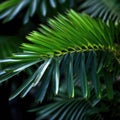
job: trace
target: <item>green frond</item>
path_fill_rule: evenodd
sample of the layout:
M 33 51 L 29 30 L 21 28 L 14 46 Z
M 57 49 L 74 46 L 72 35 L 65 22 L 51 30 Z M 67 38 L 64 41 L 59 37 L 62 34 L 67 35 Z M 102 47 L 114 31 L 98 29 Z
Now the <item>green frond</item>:
M 36 106 L 34 109 L 33 107 L 27 112 L 33 112 L 36 114 L 37 118 L 36 118 L 37 120 L 48 119 L 52 120 L 53 119 L 64 120 L 62 119 L 71 120 L 79 120 L 77 119 L 84 120 L 103 120 L 109 118 L 116 119 L 120 116 L 118 112 L 119 111 L 119 107 L 118 104 L 120 103 L 119 98 L 120 94 L 118 89 L 115 93 L 115 96 L 113 100 L 106 100 L 106 98 L 105 93 L 103 99 L 103 100 L 96 99 L 94 92 L 91 90 L 92 95 L 91 96 L 89 99 L 90 100 L 86 100 L 81 97 L 79 88 L 76 88 L 75 91 L 77 93 L 74 99 L 73 98 L 69 99 L 70 98 L 66 97 L 65 89 L 63 93 L 62 90 L 59 95 L 60 96 L 55 96 L 51 102 L 47 101 L 45 101 L 45 105 L 43 104 L 39 104 L 36 109 Z M 104 116 L 107 115 L 108 113 L 108 116 Z M 112 109 L 115 108 L 117 109 Z M 103 89 L 102 91 L 104 91 Z
M 66 8 L 72 7 L 74 3 L 73 0 L 68 1 L 66 0 L 57 0 L 59 1 L 53 0 L 48 0 L 50 1 L 44 0 L 13 0 L 7 1 L 7 0 L 3 2 L 0 5 L 0 19 L 4 19 L 4 22 L 8 22 L 12 20 L 14 18 L 20 13 L 22 13 L 24 15 L 23 18 L 23 23 L 26 24 L 32 16 L 33 17 L 36 13 L 39 16 L 43 16 L 41 17 L 48 15 L 46 14 L 51 13 L 53 12 L 54 14 L 56 10 L 61 6 L 62 6 L 62 9 L 68 7 Z M 52 10 L 49 10 L 50 9 Z M 25 10 L 27 11 L 24 11 Z
M 114 42 L 114 37 L 113 35 L 115 34 L 113 28 L 111 31 L 111 29 L 113 26 L 111 24 L 107 25 L 100 20 L 95 20 L 86 15 L 80 15 L 71 10 L 67 15 L 66 17 L 62 15 L 59 15 L 55 20 L 51 19 L 49 21 L 49 27 L 42 25 L 40 30 L 32 32 L 28 37 L 26 38 L 34 44 L 24 43 L 22 47 L 25 50 L 31 51 L 39 54 L 43 56 L 50 57 L 59 56 L 70 53 L 75 52 L 95 51 L 107 50 L 112 52 L 115 48 L 114 47 L 113 40 Z
M 111 0 L 107 1 L 109 0 L 103 0 L 104 4 L 106 4 L 110 10 L 112 10 L 114 14 L 115 14 L 120 17 L 120 11 L 119 13 L 120 9 L 120 1 L 118 0 L 113 0 L 115 1 Z
M 84 119 L 88 119 L 89 118 L 91 114 L 90 110 L 92 110 L 92 115 L 97 116 L 98 112 L 99 114 L 100 109 L 98 108 L 97 107 L 95 112 L 94 107 L 101 101 L 97 99 L 96 99 L 94 95 L 92 95 L 92 97 L 88 100 L 82 99 L 80 96 L 80 92 L 78 88 L 77 92 L 78 90 L 79 97 L 75 97 L 73 100 L 73 98 L 69 99 L 70 98 L 64 97 L 66 96 L 64 92 L 63 94 L 62 91 L 59 96 L 54 97 L 54 99 L 51 103 L 47 103 L 47 104 L 42 106 L 41 104 L 40 107 L 30 110 L 28 111 L 31 112 L 35 112 L 37 116 L 37 120 L 48 119 L 52 119 L 50 120 L 56 119 L 61 120 L 65 119 L 70 120 L 68 119 L 72 120 L 76 120 L 80 119 L 80 120 Z
M 114 21 L 117 25 L 120 21 L 120 11 L 119 13 L 120 9 L 120 1 L 118 0 L 87 0 L 81 5 L 80 5 L 79 9 L 84 9 L 84 12 L 89 14 L 93 17 L 99 17 L 103 19 L 103 20 L 108 22 L 110 20 Z
M 85 117 L 85 114 L 88 108 L 89 110 L 90 108 L 89 104 L 88 104 L 83 101 L 78 99 L 79 100 L 75 99 L 67 99 L 69 100 L 65 100 L 58 102 L 57 102 L 53 104 L 47 105 L 38 109 L 37 114 L 38 118 L 37 116 L 37 120 L 47 119 L 47 116 L 49 116 L 49 119 L 56 119 L 60 120 L 65 119 L 69 119 L 73 120 L 82 119 Z M 73 112 L 72 110 L 73 110 L 74 110 Z M 71 114 L 71 110 L 72 112 Z
M 68 94 L 69 98 L 74 97 L 75 93 L 74 89 L 77 85 L 81 89 L 83 97 L 87 99 L 90 97 L 90 85 L 94 88 L 95 93 L 98 98 L 102 98 L 102 94 L 101 90 L 106 87 L 107 91 L 106 92 L 109 99 L 113 99 L 113 92 L 112 83 L 114 79 L 113 75 L 115 76 L 120 74 L 120 65 L 118 60 L 119 58 L 119 51 L 114 44 L 115 36 L 116 35 L 115 30 L 115 26 L 111 23 L 107 24 L 99 19 L 93 19 L 87 15 L 83 14 L 79 14 L 71 10 L 64 16 L 60 14 L 55 19 L 51 19 L 48 21 L 49 25 L 48 26 L 42 25 L 40 29 L 31 33 L 27 38 L 29 41 L 29 43 L 23 43 L 21 48 L 25 51 L 20 54 L 14 54 L 11 58 L 4 60 L 0 61 L 1 63 L 5 63 L 9 66 L 0 72 L 0 82 L 6 81 L 9 78 L 31 66 L 39 62 L 39 66 L 32 76 L 25 81 L 11 96 L 10 99 L 12 99 L 20 94 L 23 98 L 33 87 L 36 87 L 40 82 L 40 89 L 38 89 L 36 99 L 41 102 L 43 101 L 48 90 L 51 85 L 53 89 L 52 91 L 55 95 L 58 94 L 62 84 L 64 84 Z M 63 77 L 61 80 L 61 75 Z

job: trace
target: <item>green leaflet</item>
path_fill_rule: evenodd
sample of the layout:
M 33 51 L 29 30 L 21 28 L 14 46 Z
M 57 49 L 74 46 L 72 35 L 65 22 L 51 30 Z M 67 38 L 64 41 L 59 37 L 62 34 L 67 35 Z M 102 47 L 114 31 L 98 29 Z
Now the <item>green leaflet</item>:
M 46 74 L 47 75 L 43 76 L 41 84 L 38 90 L 37 97 L 36 95 L 36 100 L 42 102 L 44 98 L 48 88 L 50 82 L 53 69 L 53 66 L 51 66 L 48 70 L 47 68 Z
M 90 93 L 89 92 L 88 84 L 86 72 L 85 67 L 85 54 L 83 53 L 81 53 L 81 58 L 80 62 L 81 60 L 80 65 L 79 70 L 80 68 L 79 73 L 80 71 L 79 77 L 82 91 L 84 98 L 88 98 Z
M 66 78 L 67 80 L 67 89 L 69 97 L 74 97 L 74 87 L 73 74 L 73 55 L 71 54 L 69 54 L 68 60 L 69 60 L 67 64 L 66 62 L 67 66 Z
M 62 111 L 66 110 L 70 105 L 71 107 L 71 105 L 73 102 L 73 100 L 68 101 L 66 104 L 64 104 L 62 105 L 56 113 L 54 113 L 54 115 L 50 118 L 52 119 L 50 120 L 55 119 L 60 115 Z
M 37 112 L 37 116 L 38 114 L 37 120 L 42 119 L 46 119 L 46 116 L 50 115 L 49 118 L 51 120 L 57 119 L 60 120 L 66 119 L 73 120 L 77 119 L 75 120 L 81 119 L 86 116 L 86 112 L 89 110 L 91 110 L 91 106 L 85 101 L 80 99 L 74 98 L 76 99 L 68 99 L 70 98 L 66 99 L 58 100 L 51 104 L 46 105 L 42 107 L 40 107 L 36 109 L 30 110 L 32 112 Z
M 18 74 L 20 72 L 15 72 L 9 71 L 11 72 L 6 72 L 2 71 L 1 73 L 0 71 L 0 83 L 7 81 L 9 79 L 14 76 Z
M 37 6 L 38 1 L 37 0 L 33 0 L 31 5 L 29 9 L 30 13 L 30 17 L 32 17 L 35 13 Z
M 69 110 L 65 113 L 67 113 L 65 116 L 66 120 L 67 119 L 73 120 L 75 113 L 76 115 L 76 110 L 78 113 L 77 109 L 78 111 L 78 106 L 80 106 L 80 103 L 76 101 L 75 105 L 70 109 L 72 110 Z M 69 115 L 68 113 L 69 111 Z M 71 117 L 71 115 L 72 115 L 72 116 Z
M 17 66 L 16 64 L 9 67 L 7 67 L 7 69 L 5 69 L 3 71 L 0 71 L 0 83 L 4 82 L 5 81 L 16 75 L 17 74 L 25 69 L 39 62 L 39 60 L 36 61 L 28 61 L 26 62 L 24 61 L 25 62 L 20 64 L 17 60 L 16 62 L 18 62 Z M 13 62 L 14 60 L 10 59 L 10 62 Z M 5 61 L 2 61 L 2 62 L 5 62 Z M 6 62 L 9 62 L 9 61 L 6 61 Z M 21 61 L 20 62 L 21 62 Z
M 52 77 L 53 81 L 53 92 L 56 96 L 58 93 L 59 89 L 60 75 L 60 70 L 59 66 L 60 64 L 60 60 L 57 58 L 55 58 L 54 63 L 55 61 L 53 73 L 53 79 Z
M 114 94 L 113 89 L 113 79 L 112 75 L 111 75 L 107 73 L 105 74 L 105 78 L 104 82 L 105 80 L 107 94 L 108 99 L 113 99 Z
M 79 111 L 77 115 L 75 116 L 75 120 L 79 120 L 78 119 L 82 120 L 84 116 L 84 114 L 83 113 L 88 109 L 89 105 L 83 102 L 83 106 L 82 107 Z
M 57 112 L 55 111 L 59 109 L 67 103 L 67 101 L 62 101 L 64 102 L 59 103 L 61 102 L 58 102 L 54 104 L 46 105 L 44 110 L 44 107 L 40 109 L 38 108 L 39 109 L 35 111 L 38 111 L 38 114 L 40 114 L 40 118 L 43 118 L 47 116 L 45 115 L 48 115 L 54 112 Z M 45 113 L 45 114 L 44 115 L 44 113 Z
M 61 104 L 59 102 L 60 106 L 59 105 L 54 108 L 52 108 L 52 111 L 45 112 L 49 115 L 49 113 L 55 112 L 55 113 L 51 118 L 51 120 L 54 119 L 56 119 L 56 116 L 57 118 L 60 113 L 60 111 L 61 113 L 63 109 L 69 105 L 67 104 L 71 104 L 66 102 Z M 44 115 L 40 114 L 42 115 L 37 119 L 39 120 L 39 118 L 42 119 L 46 116 L 43 114 Z M 56 109 L 57 111 L 58 112 L 55 111 Z M 59 111 L 59 109 L 60 109 L 60 110 Z M 54 110 L 54 111 L 53 112 L 53 110 Z
M 72 108 L 76 105 L 76 101 L 73 101 L 64 111 L 64 113 L 60 116 L 58 120 L 62 120 L 65 119 L 68 113 L 71 109 L 74 109 Z
M 24 97 L 32 88 L 33 87 L 35 87 L 41 79 L 44 73 L 48 67 L 51 61 L 51 58 L 50 60 L 46 60 L 36 71 L 33 75 L 33 76 L 28 79 L 24 82 L 23 83 L 15 92 L 13 92 L 9 99 L 9 100 L 13 99 L 22 92 L 22 95 L 20 96 Z
M 55 0 L 50 0 L 50 3 L 53 8 L 57 7 L 56 6 L 56 4 Z
M 105 59 L 106 55 L 106 53 L 103 53 L 105 54 L 101 54 L 103 55 L 102 58 L 101 58 L 99 63 L 97 67 L 97 74 L 102 70 Z
M 96 58 L 96 54 L 97 53 L 93 52 L 93 65 L 91 71 L 91 76 L 94 87 L 96 94 L 98 98 L 101 98 L 101 85 L 99 79 L 97 75 L 97 67 Z

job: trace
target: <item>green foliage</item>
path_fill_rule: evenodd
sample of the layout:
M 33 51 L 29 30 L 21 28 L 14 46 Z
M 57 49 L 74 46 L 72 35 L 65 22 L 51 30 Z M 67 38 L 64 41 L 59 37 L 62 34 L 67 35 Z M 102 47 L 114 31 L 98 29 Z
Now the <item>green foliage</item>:
M 3 70 L 0 77 L 0 82 L 6 81 L 7 79 L 29 67 L 37 63 L 41 63 L 33 75 L 22 84 L 18 90 L 14 92 L 10 98 L 11 100 L 19 94 L 23 97 L 34 87 L 40 82 L 40 89 L 38 92 L 37 100 L 42 102 L 44 98 L 48 88 L 49 84 L 52 85 L 51 80 L 53 83 L 54 89 L 53 93 L 58 94 L 60 86 L 58 85 L 64 82 L 60 78 L 63 74 L 65 77 L 65 82 L 67 91 L 69 97 L 74 97 L 75 78 L 79 82 L 78 86 L 82 89 L 83 96 L 88 99 L 90 95 L 89 88 L 88 84 L 92 84 L 94 88 L 97 97 L 101 99 L 102 95 L 101 90 L 106 86 L 108 98 L 111 99 L 113 98 L 113 93 L 112 86 L 113 78 L 110 76 L 112 75 L 116 76 L 119 75 L 120 71 L 118 66 L 120 66 L 118 58 L 115 55 L 117 50 L 114 44 L 115 36 L 115 31 L 116 27 L 111 23 L 108 25 L 99 19 L 95 20 L 86 15 L 80 15 L 72 10 L 64 16 L 60 14 L 54 19 L 49 19 L 49 26 L 41 25 L 41 28 L 37 31 L 32 32 L 27 38 L 31 43 L 23 43 L 22 45 L 23 53 L 19 54 L 15 54 L 10 58 L 5 60 L 1 60 L 0 62 L 7 63 L 8 67 Z M 104 84 L 99 80 L 104 79 Z M 106 73 L 106 75 L 103 74 Z M 10 68 L 9 66 L 10 63 Z
M 34 109 L 29 110 L 29 112 L 35 112 L 37 116 L 37 120 L 48 119 L 56 119 L 60 120 L 64 119 L 71 120 L 79 120 L 77 119 L 84 120 L 82 119 L 89 120 L 90 115 L 91 116 L 94 115 L 94 118 L 99 119 L 102 117 L 100 116 L 96 116 L 103 110 L 100 108 L 93 108 L 96 106 L 100 103 L 100 100 L 96 98 L 93 91 L 91 91 L 92 96 L 88 99 L 90 100 L 86 100 L 82 98 L 80 89 L 77 86 L 75 89 L 75 98 L 69 98 L 66 96 L 65 89 L 64 91 L 60 91 L 60 93 L 59 95 L 54 97 L 53 101 L 52 101 L 49 103 L 48 101 L 46 105 L 39 105 L 41 106 Z
M 17 36 L 0 36 L 0 48 L 1 54 L 0 58 L 3 59 L 1 58 L 5 58 L 9 56 L 13 53 L 20 52 L 20 49 L 18 49 L 21 43 L 23 42 L 21 38 Z
M 46 26 L 42 26 L 42 29 L 40 29 L 40 32 L 38 31 L 33 32 L 26 38 L 35 44 L 23 44 L 23 49 L 26 50 L 33 52 L 39 53 L 42 56 L 49 57 L 58 56 L 71 52 L 78 52 L 95 50 L 95 51 L 99 50 L 103 50 L 105 49 L 109 51 L 114 51 L 114 47 L 113 43 L 114 39 L 114 28 L 111 24 L 107 26 L 103 22 L 99 20 L 97 21 L 92 19 L 86 15 L 82 15 L 80 16 L 74 12 L 72 11 L 70 11 L 67 17 L 60 15 L 54 21 L 53 19 L 49 20 L 49 24 L 50 28 Z M 111 28 L 113 28 L 113 31 L 111 31 Z M 96 35 L 99 33 L 99 36 Z
M 4 36 L 6 35 L 2 36 L 1 34 L 0 39 L 0 51 L 1 51 L 0 55 L 0 59 L 4 59 L 9 56 L 11 56 L 12 53 L 16 53 L 21 51 L 21 49 L 19 47 L 20 45 L 23 41 L 20 37 L 16 36 Z M 2 67 L 6 65 L 4 64 L 0 64 L 0 71 L 4 68 Z
M 45 24 L 45 18 L 55 15 L 59 11 L 60 13 L 52 19 L 49 19 L 47 25 L 40 25 L 38 29 L 32 32 L 26 37 L 27 41 L 25 42 L 21 41 L 18 35 L 16 36 L 5 36 L 1 35 L 0 40 L 0 46 L 1 54 L 0 67 L 3 69 L 0 69 L 0 83 L 2 83 L 13 77 L 17 75 L 21 72 L 26 72 L 26 74 L 29 69 L 30 73 L 27 79 L 25 78 L 21 85 L 14 88 L 9 100 L 11 100 L 18 96 L 24 97 L 29 93 L 27 92 L 34 94 L 35 100 L 38 104 L 40 102 L 40 107 L 30 110 L 32 112 L 36 112 L 38 120 L 47 119 L 56 119 L 63 120 L 61 119 L 82 120 L 89 120 L 93 119 L 97 120 L 110 119 L 118 119 L 119 115 L 116 113 L 120 110 L 118 104 L 120 103 L 119 98 L 120 97 L 119 92 L 114 84 L 119 81 L 120 71 L 120 16 L 119 12 L 120 8 L 120 4 L 119 0 L 80 0 L 76 1 L 72 0 L 48 0 L 11 0 L 9 1 L 5 1 L 0 4 L 0 19 L 2 19 L 4 23 L 8 22 L 12 20 L 16 17 L 23 19 L 23 23 L 27 25 L 30 32 L 31 31 L 30 27 L 38 23 L 33 23 L 29 20 L 37 16 L 38 22 L 41 18 Z M 73 10 L 68 10 L 68 12 L 63 15 L 59 14 L 72 7 L 76 7 L 80 5 L 79 10 L 83 13 L 78 13 Z M 17 48 L 21 42 L 24 44 L 21 45 L 22 51 Z M 110 117 L 105 116 L 106 113 L 108 113 Z M 113 107 L 116 108 L 113 113 Z M 11 54 L 13 54 L 9 57 L 6 57 Z M 24 25 L 22 29 L 24 32 Z M 24 37 L 24 33 L 19 33 L 23 35 Z M 85 14 L 88 13 L 89 15 Z
M 108 22 L 110 20 L 114 21 L 117 25 L 120 21 L 120 15 L 119 10 L 120 12 L 120 6 L 119 8 L 120 4 L 120 1 L 118 0 L 86 0 L 81 6 L 80 4 L 79 10 L 82 9 L 84 9 L 84 13 L 85 12 L 89 14 L 93 17 L 99 17 L 103 19 L 103 20 Z
M 35 15 L 36 13 L 37 15 L 42 17 L 47 15 L 49 13 L 53 13 L 51 12 L 56 13 L 53 11 L 57 11 L 57 9 L 61 6 L 63 6 L 62 9 L 68 7 L 68 8 L 73 6 L 74 3 L 73 0 L 67 1 L 69 0 L 48 0 L 50 1 L 44 0 L 12 0 L 8 1 L 4 1 L 0 6 L 0 19 L 4 19 L 4 22 L 8 22 L 12 20 L 14 18 L 20 14 L 21 14 L 25 15 L 21 18 L 23 18 L 23 22 L 24 24 L 28 23 L 29 19 Z M 50 9 L 52 10 L 49 10 Z
M 65 90 L 61 90 L 58 96 L 55 96 L 52 100 L 52 102 L 50 99 L 46 101 L 45 106 L 44 104 L 40 104 L 39 107 L 36 108 L 32 107 L 32 109 L 28 111 L 31 112 L 35 112 L 37 117 L 36 119 L 38 120 L 47 119 L 51 120 L 52 119 L 56 119 L 60 120 L 64 119 L 71 120 L 79 120 L 77 119 L 84 120 L 95 120 L 118 119 L 120 116 L 118 111 L 120 110 L 120 107 L 117 105 L 120 104 L 120 100 L 118 99 L 120 96 L 119 89 L 119 82 L 117 82 L 113 84 L 115 88 L 114 90 L 115 90 L 114 98 L 112 100 L 108 100 L 106 97 L 106 94 L 104 89 L 102 90 L 103 96 L 102 100 L 96 98 L 96 97 L 93 90 L 89 91 L 91 92 L 91 97 L 87 100 L 86 100 L 82 98 L 80 89 L 77 87 L 75 87 L 75 98 L 68 98 L 66 95 L 66 94 Z

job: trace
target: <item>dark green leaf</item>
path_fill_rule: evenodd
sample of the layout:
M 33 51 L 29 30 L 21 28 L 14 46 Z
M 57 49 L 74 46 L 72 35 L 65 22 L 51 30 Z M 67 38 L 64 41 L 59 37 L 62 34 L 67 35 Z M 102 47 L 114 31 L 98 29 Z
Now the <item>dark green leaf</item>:
M 54 60 L 55 64 L 54 62 L 53 76 L 53 91 L 55 95 L 57 95 L 59 90 L 60 74 L 60 67 L 59 69 L 60 62 L 59 58 L 55 58 L 55 62 Z
M 42 102 L 44 98 L 48 88 L 50 82 L 53 69 L 52 65 L 48 70 L 47 68 L 46 74 L 47 75 L 43 76 L 41 84 L 39 87 L 41 88 L 38 89 L 38 93 L 36 97 L 37 101 L 38 101 Z
M 85 98 L 88 98 L 90 93 L 89 92 L 88 84 L 86 72 L 85 67 L 85 54 L 83 53 L 81 53 L 81 58 L 80 62 L 81 60 L 80 65 L 80 67 L 79 74 L 80 72 L 79 76 L 81 87 L 83 95 Z
M 70 62 L 66 64 L 68 64 L 67 69 L 67 77 L 66 75 L 67 83 L 67 88 L 69 97 L 74 97 L 74 87 L 73 74 L 73 56 L 74 55 L 70 54 L 68 59 L 69 61 Z
M 112 75 L 108 75 L 106 72 L 105 77 L 105 82 L 107 93 L 107 95 L 109 99 L 113 99 L 114 92 L 113 91 L 113 79 Z
M 91 72 L 92 81 L 95 89 L 96 94 L 98 98 L 101 98 L 101 85 L 97 75 L 97 69 L 96 71 L 97 65 L 96 54 L 97 53 L 93 52 L 93 61 L 92 66 L 93 64 Z

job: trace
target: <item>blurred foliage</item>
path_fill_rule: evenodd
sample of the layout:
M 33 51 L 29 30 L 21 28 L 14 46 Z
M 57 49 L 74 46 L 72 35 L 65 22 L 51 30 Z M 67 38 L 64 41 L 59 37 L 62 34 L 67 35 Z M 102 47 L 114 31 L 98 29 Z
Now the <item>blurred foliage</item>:
M 105 21 L 108 22 L 110 20 L 114 21 L 117 25 L 120 21 L 120 6 L 119 8 L 120 4 L 120 1 L 118 0 L 85 0 L 81 6 L 80 4 L 79 10 L 83 10 L 85 12 L 89 14 L 93 17 L 99 17 Z
M 29 22 L 29 19 L 35 15 L 39 16 L 40 17 L 48 16 L 53 14 L 54 15 L 57 13 L 55 12 L 65 11 L 67 9 L 74 7 L 74 0 L 47 0 L 49 1 L 45 0 L 16 0 L 18 1 L 14 0 L 9 0 L 11 1 L 6 1 L 2 2 L 2 4 L 0 6 L 0 19 L 4 19 L 3 23 L 4 22 L 7 22 L 11 20 L 17 16 L 19 15 L 19 17 L 23 19 L 23 23 L 25 24 Z

